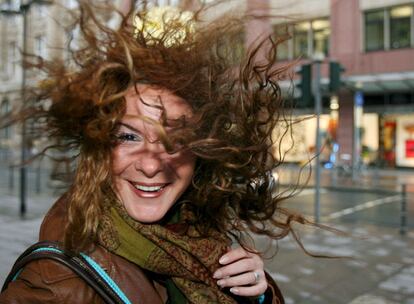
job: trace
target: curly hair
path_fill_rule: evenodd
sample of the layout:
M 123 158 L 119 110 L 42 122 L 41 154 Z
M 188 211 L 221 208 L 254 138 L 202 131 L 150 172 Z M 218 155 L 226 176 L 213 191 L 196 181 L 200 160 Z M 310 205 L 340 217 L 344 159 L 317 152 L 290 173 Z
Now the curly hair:
M 41 68 L 47 72 L 48 78 L 37 91 L 37 105 L 49 137 L 57 139 L 63 146 L 78 152 L 77 167 L 68 195 L 69 213 L 65 236 L 65 246 L 74 250 L 82 250 L 89 247 L 96 238 L 105 199 L 114 196 L 111 172 L 111 154 L 114 144 L 113 137 L 125 109 L 125 92 L 137 83 L 144 83 L 167 89 L 185 100 L 192 108 L 194 115 L 186 121 L 181 121 L 179 129 L 170 137 L 161 139 L 170 153 L 177 142 L 196 155 L 197 161 L 192 183 L 179 201 L 194 213 L 196 220 L 193 224 L 203 231 L 213 229 L 232 234 L 240 241 L 240 232 L 249 231 L 278 239 L 292 231 L 291 222 L 307 222 L 302 216 L 290 212 L 280 206 L 280 202 L 287 198 L 289 194 L 272 194 L 272 179 L 269 173 L 283 161 L 273 153 L 275 142 L 273 134 L 286 126 L 285 106 L 278 81 L 286 76 L 289 66 L 275 66 L 278 41 L 268 37 L 247 50 L 242 58 L 238 58 L 232 47 L 243 31 L 248 18 L 225 15 L 210 22 L 202 21 L 204 7 L 196 11 L 184 25 L 163 18 L 165 32 L 161 35 L 151 35 L 133 26 L 131 19 L 135 13 L 131 12 L 123 17 L 119 29 L 110 29 L 97 15 L 93 6 L 80 1 L 80 13 L 76 18 L 82 37 L 81 47 L 72 51 L 73 64 L 69 67 L 60 61 L 41 62 Z M 139 15 L 145 25 L 147 12 L 143 11 Z M 51 99 L 50 107 L 38 107 Z

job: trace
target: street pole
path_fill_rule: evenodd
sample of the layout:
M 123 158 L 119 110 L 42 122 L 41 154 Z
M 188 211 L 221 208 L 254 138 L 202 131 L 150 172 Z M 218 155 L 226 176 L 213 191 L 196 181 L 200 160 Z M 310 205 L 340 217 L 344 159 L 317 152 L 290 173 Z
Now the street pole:
M 26 200 L 27 180 L 26 155 L 27 151 L 26 136 L 26 124 L 25 120 L 22 121 L 21 140 L 21 156 L 20 179 L 20 215 L 22 218 L 25 217 L 27 206 Z M 24 57 L 27 52 L 27 14 L 29 6 L 21 6 L 21 12 L 23 20 L 23 30 L 22 53 L 22 69 L 21 90 L 21 94 L 22 106 L 25 102 L 26 93 L 25 95 L 26 80 L 26 69 L 24 66 Z
M 314 60 L 315 72 L 315 80 L 314 91 L 315 101 L 316 125 L 316 158 L 315 195 L 314 217 L 316 223 L 320 223 L 320 199 L 321 177 L 320 159 L 321 147 L 320 124 L 320 118 L 322 110 L 321 81 L 321 60 Z
M 353 138 L 352 173 L 352 179 L 354 182 L 358 180 L 360 171 L 361 157 L 361 131 L 362 123 L 363 109 L 364 99 L 362 91 L 359 90 L 355 92 L 354 99 L 354 113 L 353 134 Z

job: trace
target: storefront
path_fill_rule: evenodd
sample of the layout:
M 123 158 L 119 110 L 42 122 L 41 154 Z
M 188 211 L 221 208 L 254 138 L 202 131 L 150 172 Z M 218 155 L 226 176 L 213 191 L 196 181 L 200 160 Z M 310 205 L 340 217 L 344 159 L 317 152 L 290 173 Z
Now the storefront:
M 383 115 L 381 118 L 381 137 L 380 141 L 381 149 L 380 148 L 381 153 L 379 157 L 387 167 L 414 167 L 414 114 L 400 115 L 402 114 L 394 114 L 390 115 Z

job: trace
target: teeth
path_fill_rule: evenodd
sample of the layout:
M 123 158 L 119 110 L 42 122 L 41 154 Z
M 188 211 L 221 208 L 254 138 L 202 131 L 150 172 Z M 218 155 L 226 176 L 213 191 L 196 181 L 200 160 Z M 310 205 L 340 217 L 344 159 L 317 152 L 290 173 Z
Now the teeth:
M 138 190 L 150 192 L 155 192 L 160 190 L 164 187 L 162 186 L 147 186 L 139 185 L 135 185 L 135 186 Z

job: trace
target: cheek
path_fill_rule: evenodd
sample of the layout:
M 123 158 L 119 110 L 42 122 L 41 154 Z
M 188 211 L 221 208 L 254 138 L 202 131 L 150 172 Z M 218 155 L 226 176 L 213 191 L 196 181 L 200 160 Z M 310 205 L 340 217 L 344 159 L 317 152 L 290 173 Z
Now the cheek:
M 196 159 L 196 158 L 192 153 L 188 152 L 186 152 L 179 156 L 174 162 L 175 171 L 180 178 L 186 181 L 190 181 L 193 175 L 195 167 Z
M 129 158 L 127 153 L 121 147 L 117 147 L 113 149 L 112 156 L 112 171 L 114 176 L 116 176 L 122 173 L 127 167 L 129 162 Z

